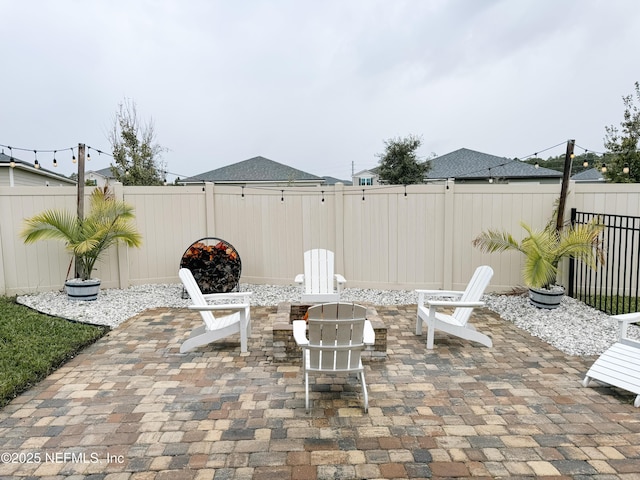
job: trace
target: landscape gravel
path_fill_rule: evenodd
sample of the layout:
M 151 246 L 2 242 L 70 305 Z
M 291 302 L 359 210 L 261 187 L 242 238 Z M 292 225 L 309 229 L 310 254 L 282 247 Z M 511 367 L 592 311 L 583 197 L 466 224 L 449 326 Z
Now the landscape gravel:
M 499 314 L 502 318 L 570 355 L 583 356 L 599 355 L 617 340 L 618 321 L 570 297 L 564 298 L 560 307 L 554 310 L 544 310 L 531 306 L 526 295 L 503 295 L 490 294 L 483 296 L 488 308 Z M 182 284 L 136 285 L 126 289 L 102 289 L 97 300 L 88 302 L 68 300 L 65 292 L 58 291 L 18 296 L 16 301 L 40 312 L 71 320 L 115 328 L 129 318 L 150 308 L 164 307 L 183 308 L 191 304 L 190 300 L 183 298 Z M 407 305 L 416 304 L 417 298 L 415 291 L 397 290 L 381 290 L 346 288 L 341 295 L 341 300 L 366 303 L 377 305 Z M 240 290 L 253 292 L 251 303 L 256 306 L 274 306 L 281 302 L 299 299 L 299 288 L 295 286 L 242 284 Z M 629 329 L 629 337 L 640 341 L 640 328 L 632 325 Z

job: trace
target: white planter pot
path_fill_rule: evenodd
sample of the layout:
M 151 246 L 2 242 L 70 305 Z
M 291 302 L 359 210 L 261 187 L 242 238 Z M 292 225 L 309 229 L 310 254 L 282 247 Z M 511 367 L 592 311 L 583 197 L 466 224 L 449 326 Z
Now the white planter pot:
M 65 282 L 65 288 L 69 299 L 72 300 L 89 301 L 97 299 L 101 283 L 101 279 L 95 279 L 83 280 L 76 278 L 77 279 L 72 279 Z
M 529 295 L 530 303 L 538 308 L 549 309 L 554 309 L 559 306 L 565 293 L 564 287 L 554 287 L 552 290 L 544 289 L 529 288 Z

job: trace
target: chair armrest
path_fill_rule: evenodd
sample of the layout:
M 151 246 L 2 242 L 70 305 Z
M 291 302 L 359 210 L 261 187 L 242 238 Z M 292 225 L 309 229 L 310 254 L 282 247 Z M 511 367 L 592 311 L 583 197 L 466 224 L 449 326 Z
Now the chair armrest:
M 308 345 L 309 342 L 306 336 L 306 322 L 303 320 L 294 320 L 292 323 L 293 331 L 293 335 L 294 339 L 298 345 Z
M 371 323 L 369 320 L 366 320 L 364 324 L 363 341 L 364 345 L 374 345 L 375 343 L 375 332 Z
M 334 274 L 335 280 L 336 278 L 337 283 L 341 285 L 346 283 L 346 279 L 340 274 Z
M 222 299 L 220 300 L 229 299 L 241 299 L 248 303 L 249 299 L 252 295 L 252 292 L 230 292 L 226 293 L 222 293 L 204 294 L 203 297 L 207 300 L 211 300 Z
M 304 274 L 297 274 L 294 280 L 295 284 L 296 283 L 300 284 L 304 282 Z
M 466 308 L 481 307 L 485 305 L 485 303 L 480 301 L 472 302 L 453 301 L 441 300 L 427 300 L 425 303 L 431 307 L 436 307 L 440 306 L 449 307 L 461 307 Z
M 415 289 L 416 293 L 418 293 L 418 300 L 417 302 L 419 306 L 424 306 L 425 301 L 425 297 L 435 297 L 433 296 L 442 297 L 457 298 L 461 297 L 464 292 L 458 291 L 435 290 Z
M 233 304 L 225 304 L 203 305 L 191 305 L 187 307 L 190 310 L 203 311 L 226 310 L 236 310 L 240 311 L 250 307 L 250 304 L 245 304 L 235 303 Z
M 458 291 L 436 290 L 429 290 L 417 289 L 414 291 L 425 296 L 453 297 L 459 297 L 463 295 L 464 291 Z
M 631 312 L 633 313 L 622 314 L 611 317 L 618 320 L 618 333 L 620 341 L 627 338 L 627 333 L 628 325 L 633 323 L 640 322 L 640 312 Z

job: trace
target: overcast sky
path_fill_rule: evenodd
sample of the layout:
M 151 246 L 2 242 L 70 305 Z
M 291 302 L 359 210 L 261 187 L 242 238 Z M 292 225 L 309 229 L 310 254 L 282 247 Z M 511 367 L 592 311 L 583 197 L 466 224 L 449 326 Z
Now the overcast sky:
M 376 166 L 385 140 L 413 134 L 423 137 L 419 156 L 442 155 L 463 147 L 500 156 L 521 158 L 573 138 L 581 148 L 602 152 L 605 126 L 620 124 L 624 109 L 622 97 L 634 92 L 634 82 L 640 80 L 640 4 L 635 0 L 226 0 L 114 0 L 70 1 L 0 0 L 0 49 L 2 62 L 0 120 L 0 144 L 31 150 L 63 150 L 81 143 L 110 153 L 109 133 L 119 104 L 126 98 L 135 103 L 140 119 L 154 122 L 157 142 L 168 150 L 163 157 L 168 170 L 184 178 L 260 155 L 316 175 L 348 179 L 353 172 Z M 74 169 L 70 150 L 57 154 L 59 173 L 70 174 Z M 93 153 L 87 170 L 109 167 L 110 157 Z M 51 153 L 37 155 L 44 167 L 53 169 Z M 563 145 L 539 155 L 544 158 L 565 152 Z M 14 156 L 31 162 L 34 153 L 13 151 Z

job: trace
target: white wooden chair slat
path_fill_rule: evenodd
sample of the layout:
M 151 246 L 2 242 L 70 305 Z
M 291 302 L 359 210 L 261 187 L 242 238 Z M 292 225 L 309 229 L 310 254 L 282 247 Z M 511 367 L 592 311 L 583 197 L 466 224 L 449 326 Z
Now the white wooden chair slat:
M 427 327 L 427 349 L 433 349 L 435 330 L 439 330 L 454 336 L 479 343 L 489 347 L 493 345 L 490 337 L 477 331 L 469 322 L 473 309 L 484 305 L 481 299 L 493 275 L 493 269 L 488 266 L 480 266 L 475 271 L 465 290 L 461 291 L 415 290 L 418 294 L 418 299 L 416 325 L 416 335 L 422 335 L 423 322 Z M 454 308 L 453 314 L 449 314 L 437 311 L 442 307 Z M 439 300 L 432 300 L 428 297 L 451 297 L 451 299 Z
M 179 276 L 193 303 L 188 309 L 199 311 L 204 324 L 194 329 L 190 334 L 189 338 L 183 342 L 179 352 L 184 353 L 199 347 L 235 334 L 240 334 L 241 352 L 247 352 L 248 337 L 251 333 L 250 300 L 251 292 L 247 292 L 228 294 L 211 294 L 203 295 L 190 270 L 182 267 L 179 271 Z M 230 315 L 216 316 L 211 312 L 221 309 L 234 311 Z M 213 300 L 226 303 L 214 305 L 208 303 Z
M 629 391 L 637 395 L 634 403 L 634 407 L 640 407 L 640 342 L 627 338 L 628 325 L 640 321 L 640 312 L 635 313 L 612 316 L 619 321 L 619 337 L 617 342 L 612 345 L 603 353 L 596 360 L 587 372 L 582 383 L 586 388 L 592 379 L 610 385 Z

